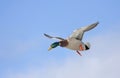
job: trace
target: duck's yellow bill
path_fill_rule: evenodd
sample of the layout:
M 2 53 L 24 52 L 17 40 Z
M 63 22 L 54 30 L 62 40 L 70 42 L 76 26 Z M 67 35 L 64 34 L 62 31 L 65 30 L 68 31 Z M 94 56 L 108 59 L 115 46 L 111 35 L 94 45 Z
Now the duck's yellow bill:
M 51 47 L 49 47 L 48 50 L 49 51 L 53 48 Z

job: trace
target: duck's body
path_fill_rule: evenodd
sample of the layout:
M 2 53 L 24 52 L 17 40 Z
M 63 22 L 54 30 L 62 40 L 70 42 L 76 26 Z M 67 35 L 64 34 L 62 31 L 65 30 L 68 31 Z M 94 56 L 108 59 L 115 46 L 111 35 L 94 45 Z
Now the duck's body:
M 84 44 L 81 42 L 81 41 L 74 38 L 70 38 L 69 40 L 68 38 L 68 42 L 69 44 L 65 47 L 72 50 L 80 50 L 80 45 Z
M 86 44 L 82 42 L 82 39 L 84 32 L 88 31 L 92 29 L 97 26 L 98 22 L 95 23 L 84 27 L 83 27 L 76 30 L 71 34 L 73 35 L 71 35 L 66 39 L 64 39 L 60 37 L 53 37 L 49 35 L 45 34 L 44 35 L 49 38 L 50 38 L 54 39 L 53 38 L 61 40 L 59 41 L 54 43 L 50 46 L 49 50 L 52 50 L 50 49 L 54 48 L 58 46 L 65 47 L 72 50 L 76 50 L 76 52 L 80 55 L 81 55 L 79 51 L 82 51 L 90 49 L 90 45 L 91 44 L 87 43 Z
M 68 49 L 71 49 L 71 50 L 80 50 L 80 45 L 83 45 L 83 42 L 80 41 L 81 41 L 74 38 L 67 39 L 68 44 L 66 46 L 63 46 L 64 47 L 68 48 Z M 61 41 L 62 42 L 62 41 Z M 61 47 L 62 47 L 62 46 Z

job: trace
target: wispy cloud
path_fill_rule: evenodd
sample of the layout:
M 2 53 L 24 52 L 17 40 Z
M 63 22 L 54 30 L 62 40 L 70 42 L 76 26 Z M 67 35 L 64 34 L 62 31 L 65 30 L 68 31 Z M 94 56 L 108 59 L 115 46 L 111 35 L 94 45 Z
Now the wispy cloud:
M 6 75 L 7 76 L 9 76 L 6 78 L 67 78 L 67 77 L 71 78 L 76 77 L 91 78 L 105 78 L 107 77 L 112 78 L 116 77 L 114 78 L 119 78 L 120 76 L 119 74 L 120 70 L 120 62 L 118 62 L 119 56 L 114 57 L 112 56 L 110 57 L 105 58 L 107 59 L 95 58 L 88 58 L 84 59 L 84 62 L 79 60 L 75 58 L 74 59 L 70 59 L 66 60 L 66 61 L 63 65 L 59 66 L 60 65 L 54 66 L 52 66 L 44 68 L 44 70 L 40 68 L 34 68 L 34 70 L 31 66 L 26 72 L 13 72 Z M 75 61 L 76 60 L 78 61 Z

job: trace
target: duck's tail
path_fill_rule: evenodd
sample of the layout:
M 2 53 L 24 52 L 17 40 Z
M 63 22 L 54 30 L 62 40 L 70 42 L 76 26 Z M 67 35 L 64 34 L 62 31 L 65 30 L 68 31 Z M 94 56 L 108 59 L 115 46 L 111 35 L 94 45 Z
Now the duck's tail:
M 91 46 L 89 42 L 88 41 L 85 45 L 85 50 L 89 50 Z

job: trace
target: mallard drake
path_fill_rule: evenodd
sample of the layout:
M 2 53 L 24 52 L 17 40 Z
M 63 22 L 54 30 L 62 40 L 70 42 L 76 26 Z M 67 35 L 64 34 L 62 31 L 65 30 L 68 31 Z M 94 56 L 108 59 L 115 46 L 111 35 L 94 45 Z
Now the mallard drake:
M 99 23 L 100 22 L 96 22 L 96 23 L 91 24 L 87 26 L 85 26 L 75 30 L 76 31 L 72 31 L 74 32 L 66 39 L 59 37 L 54 37 L 47 34 L 44 34 L 45 36 L 51 39 L 55 39 L 60 40 L 51 44 L 48 50 L 49 51 L 52 49 L 57 47 L 58 46 L 64 47 L 69 49 L 74 50 L 81 56 L 81 53 L 79 52 L 83 51 L 91 49 L 90 48 L 90 43 L 88 42 L 86 43 L 82 42 L 82 39 L 85 32 L 90 30 L 97 26 Z

